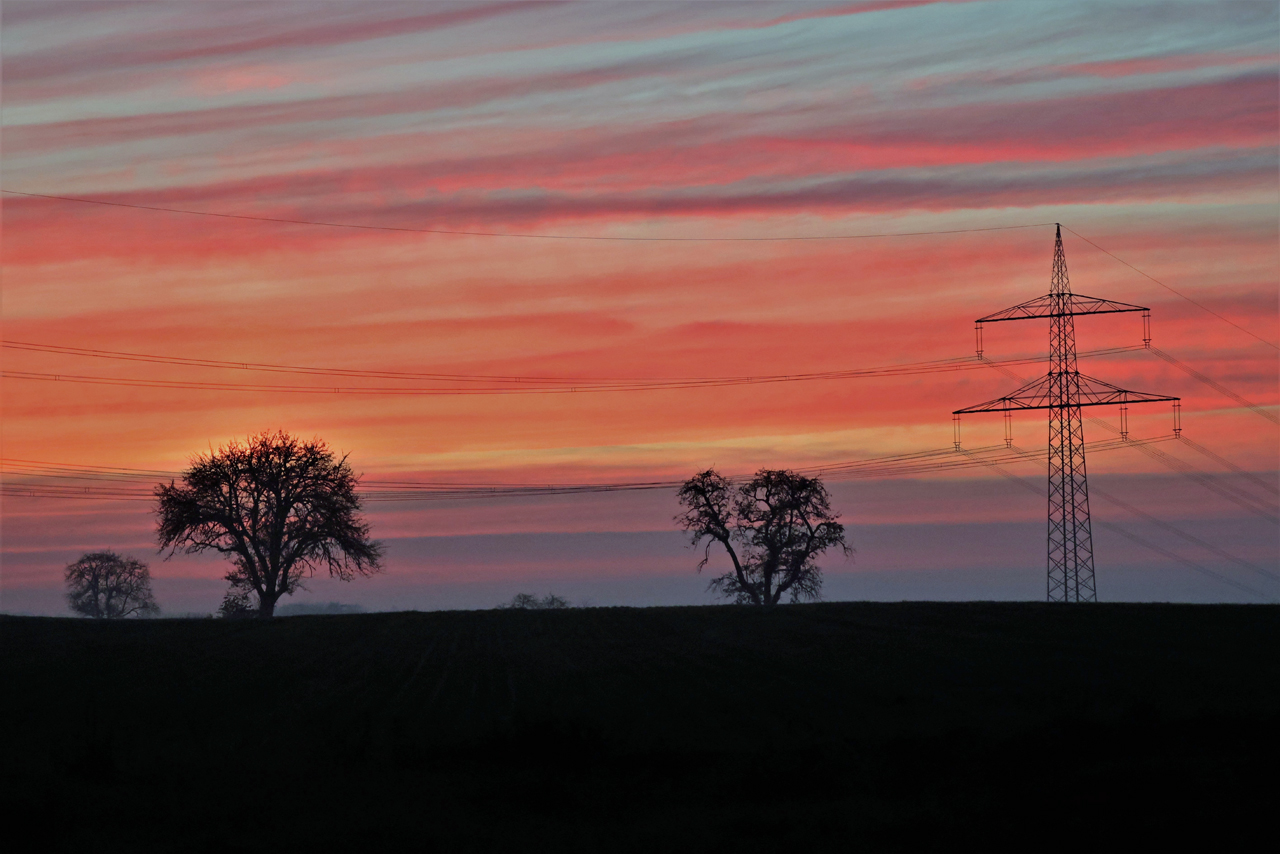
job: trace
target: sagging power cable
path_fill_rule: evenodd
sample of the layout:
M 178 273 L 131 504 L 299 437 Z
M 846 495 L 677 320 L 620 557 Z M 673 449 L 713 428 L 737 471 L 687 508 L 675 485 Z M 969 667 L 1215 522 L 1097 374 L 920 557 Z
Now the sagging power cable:
M 201 359 L 67 347 L 26 342 L 4 341 L 0 345 L 7 349 L 115 360 L 167 364 L 181 366 L 358 379 L 424 380 L 461 384 L 457 386 L 406 387 L 332 386 L 301 386 L 185 380 L 170 380 L 8 370 L 0 371 L 3 378 L 135 387 L 307 394 L 426 395 L 558 394 L 571 393 L 689 389 L 832 380 L 860 379 L 976 370 L 993 362 L 967 357 L 806 373 L 704 377 L 644 377 L 622 378 L 496 375 L 385 371 L 338 368 L 309 368 L 303 366 Z M 1140 349 L 1140 345 L 1085 351 L 1080 357 L 1103 357 Z M 1022 357 L 1000 361 L 999 365 L 1023 365 L 1043 362 L 1041 357 Z
M 1099 521 L 1099 525 L 1132 541 L 1163 557 L 1176 561 L 1206 576 L 1267 602 L 1277 602 L 1274 597 L 1188 559 L 1175 554 L 1150 542 L 1116 524 Z M 1043 499 L 1047 498 L 1045 491 L 1003 468 L 1000 464 L 981 459 L 982 463 L 1022 488 L 1035 494 Z M 1129 509 L 1166 529 L 1200 544 L 1207 545 L 1175 528 L 1125 504 Z M 1046 469 L 1045 461 L 1022 449 L 1012 446 L 1016 453 Z M 1273 578 L 1273 575 L 1249 563 L 1222 552 L 1228 559 Z M 1107 500 L 1123 504 L 1095 487 L 1090 491 Z M 1220 551 L 1209 545 L 1210 550 Z M 961 453 L 969 453 L 962 448 Z
M 1273 581 L 1280 582 L 1280 575 L 1234 555 L 1169 523 L 1162 521 L 1140 509 L 1096 486 L 1091 484 L 1090 495 L 1098 497 L 1136 516 L 1189 543 L 1204 549 L 1221 558 L 1265 577 Z M 1043 466 L 1043 460 L 1013 445 L 1013 450 L 1029 461 Z

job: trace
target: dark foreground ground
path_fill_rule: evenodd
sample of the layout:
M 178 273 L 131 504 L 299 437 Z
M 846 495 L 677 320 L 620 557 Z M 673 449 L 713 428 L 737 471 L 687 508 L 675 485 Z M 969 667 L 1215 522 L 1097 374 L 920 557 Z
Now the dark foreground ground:
M 0 713 L 8 839 L 35 833 L 43 850 L 555 850 L 570 851 L 1045 850 L 1154 849 L 1163 845 L 1242 851 L 1275 813 L 1280 736 L 1280 608 L 1243 606 L 837 603 L 786 607 L 770 615 L 733 607 L 373 614 L 250 621 L 177 620 L 104 624 L 66 619 L 1 618 Z

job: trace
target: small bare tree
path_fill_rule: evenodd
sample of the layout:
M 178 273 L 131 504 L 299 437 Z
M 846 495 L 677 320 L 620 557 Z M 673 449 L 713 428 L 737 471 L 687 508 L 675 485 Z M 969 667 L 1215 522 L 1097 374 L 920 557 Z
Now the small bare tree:
M 356 477 L 344 457 L 338 460 L 323 441 L 304 442 L 282 431 L 257 435 L 195 458 L 179 484 L 160 485 L 156 489 L 160 549 L 191 554 L 211 550 L 230 557 L 235 567 L 226 577 L 232 587 L 223 608 L 224 615 L 242 610 L 251 594 L 256 597 L 258 617 L 272 617 L 278 599 L 299 589 L 303 578 L 322 568 L 343 581 L 380 570 L 381 546 L 369 538 L 369 526 L 361 519 Z
M 837 515 L 831 512 L 828 493 L 819 479 L 806 477 L 787 470 L 761 469 L 754 477 L 737 488 L 712 468 L 693 476 L 683 484 L 677 495 L 684 510 L 675 520 L 690 534 L 694 546 L 706 540 L 703 559 L 698 565 L 699 572 L 709 563 L 711 546 L 718 542 L 724 547 L 732 563 L 732 571 L 713 579 L 709 588 L 741 604 L 753 604 L 768 607 L 778 604 L 785 593 L 794 601 L 820 599 L 822 575 L 815 559 L 829 548 L 839 546 L 846 555 L 852 554 Z
M 71 610 L 86 617 L 112 619 L 133 616 L 143 617 L 152 616 L 160 612 L 151 591 L 150 574 L 147 565 L 135 559 L 122 556 L 110 551 L 87 553 L 79 559 L 66 567 L 65 578 L 68 590 L 67 596 Z

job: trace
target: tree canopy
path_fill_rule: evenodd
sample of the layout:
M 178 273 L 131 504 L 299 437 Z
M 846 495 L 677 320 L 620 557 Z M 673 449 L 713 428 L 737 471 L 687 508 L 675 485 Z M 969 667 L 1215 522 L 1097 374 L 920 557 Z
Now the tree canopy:
M 134 616 L 141 617 L 157 615 L 159 610 L 152 594 L 149 567 L 140 561 L 108 551 L 86 554 L 65 568 L 68 601 L 71 610 L 86 617 L 112 619 Z
M 235 566 L 226 576 L 231 585 L 227 599 L 237 605 L 247 603 L 250 593 L 256 598 L 258 616 L 271 617 L 278 599 L 300 588 L 304 578 L 321 569 L 344 581 L 380 570 L 381 545 L 369 538 L 369 526 L 361 519 L 356 477 L 344 456 L 338 459 L 322 440 L 304 441 L 282 432 L 265 432 L 196 457 L 177 483 L 157 486 L 158 539 L 162 549 L 189 554 L 213 550 L 228 557 Z
M 817 599 L 821 596 L 822 573 L 815 560 L 824 552 L 837 545 L 847 555 L 851 553 L 839 517 L 831 512 L 829 496 L 821 481 L 786 470 L 761 469 L 751 479 L 737 487 L 712 468 L 687 479 L 677 494 L 683 510 L 675 519 L 691 536 L 693 546 L 706 542 L 699 572 L 709 563 L 712 544 L 721 544 L 731 560 L 732 570 L 712 580 L 710 588 L 739 603 L 767 606 L 777 605 L 785 593 L 794 601 Z

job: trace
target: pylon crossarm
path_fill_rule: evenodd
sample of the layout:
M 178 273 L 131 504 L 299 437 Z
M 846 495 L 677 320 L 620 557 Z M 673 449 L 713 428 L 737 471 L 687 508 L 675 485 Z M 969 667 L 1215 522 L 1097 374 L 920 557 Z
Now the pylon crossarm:
M 1010 394 L 1003 397 L 970 407 L 954 411 L 953 415 L 1028 409 L 1039 409 L 1048 408 L 1051 400 L 1050 391 L 1050 376 L 1045 376 L 1023 386 Z
M 1050 374 L 1036 380 L 1003 397 L 970 407 L 954 411 L 953 415 L 987 412 L 1063 408 L 1064 404 L 1059 398 L 1060 390 L 1055 394 L 1054 375 Z M 1076 373 L 1074 378 L 1079 391 L 1068 405 L 1087 406 L 1126 404 L 1167 401 L 1179 402 L 1180 398 L 1123 389 L 1100 380 Z
M 1167 401 L 1178 402 L 1180 398 L 1124 389 L 1094 378 L 1079 374 L 1079 406 L 1125 404 Z
M 1040 318 L 1094 314 L 1145 311 L 1150 310 L 1144 307 L 1088 296 L 1073 294 L 1058 295 L 1048 294 L 976 320 L 975 323 L 983 323 Z

